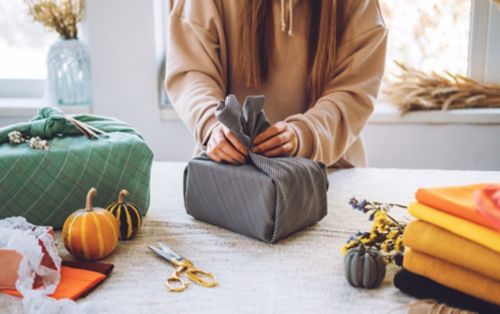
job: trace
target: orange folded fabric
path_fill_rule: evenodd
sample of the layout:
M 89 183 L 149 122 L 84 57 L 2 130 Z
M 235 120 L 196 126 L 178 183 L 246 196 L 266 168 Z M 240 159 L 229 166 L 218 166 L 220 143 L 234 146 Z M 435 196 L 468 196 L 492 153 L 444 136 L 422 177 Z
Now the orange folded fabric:
M 428 278 L 442 285 L 497 305 L 500 305 L 500 282 L 491 278 L 474 272 L 454 264 L 411 249 L 406 248 L 403 261 L 403 267 L 407 270 L 418 275 Z
M 477 184 L 475 185 L 459 186 L 435 188 L 421 188 L 416 193 L 416 198 L 418 202 L 433 208 L 437 210 L 442 211 L 488 228 L 497 230 L 496 225 L 489 219 L 476 210 L 474 198 L 474 192 L 487 186 L 489 184 Z
M 430 223 L 420 220 L 414 220 L 405 227 L 403 238 L 404 246 L 412 249 L 454 264 L 494 279 L 500 281 L 500 253 L 494 251 L 482 245 L 464 238 Z
M 48 296 L 58 299 L 68 298 L 74 300 L 76 300 L 101 282 L 106 278 L 106 275 L 98 272 L 64 266 L 61 266 L 61 280 L 54 293 Z M 9 289 L 0 290 L 0 291 L 14 296 L 23 297 L 17 290 Z

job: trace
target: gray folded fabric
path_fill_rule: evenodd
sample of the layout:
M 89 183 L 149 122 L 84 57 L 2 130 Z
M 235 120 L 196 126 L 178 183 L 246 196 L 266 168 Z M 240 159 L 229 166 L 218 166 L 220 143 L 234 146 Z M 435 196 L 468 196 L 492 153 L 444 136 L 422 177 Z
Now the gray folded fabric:
M 217 119 L 231 130 L 250 151 L 245 165 L 236 165 L 214 162 L 205 154 L 190 161 L 184 172 L 184 200 L 187 213 L 199 220 L 225 228 L 267 242 L 275 242 L 322 219 L 327 214 L 327 198 L 328 182 L 325 167 L 322 163 L 303 158 L 293 157 L 270 158 L 251 152 L 253 138 L 270 126 L 263 110 L 264 96 L 251 96 L 246 98 L 242 107 L 234 95 L 230 95 L 218 107 L 216 113 Z

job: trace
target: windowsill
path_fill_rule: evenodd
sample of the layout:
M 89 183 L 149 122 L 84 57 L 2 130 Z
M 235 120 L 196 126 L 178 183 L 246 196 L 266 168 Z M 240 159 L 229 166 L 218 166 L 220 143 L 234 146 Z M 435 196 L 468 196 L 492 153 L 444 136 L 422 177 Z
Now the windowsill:
M 43 107 L 44 102 L 43 98 L 0 98 L 0 117 L 30 117 L 34 116 L 37 112 L 39 108 Z M 61 106 L 57 108 L 59 108 L 67 114 L 88 113 L 92 111 L 90 106 Z
M 500 124 L 500 108 L 487 108 L 465 109 L 459 109 L 444 111 L 425 111 L 411 112 L 401 115 L 398 109 L 388 103 L 380 102 L 376 104 L 374 112 L 369 119 L 368 123 L 373 124 Z M 162 120 L 167 121 L 179 120 L 178 115 L 172 107 L 160 108 Z
M 428 111 L 410 112 L 403 115 L 393 106 L 387 103 L 379 102 L 376 106 L 372 115 L 369 119 L 368 123 L 373 124 L 500 124 L 500 108 L 487 108 L 465 109 L 458 109 L 446 111 Z M 179 118 L 173 107 L 160 108 L 162 120 L 178 120 Z
M 443 111 L 430 111 L 410 112 L 402 116 L 396 108 L 387 103 L 378 103 L 375 108 L 374 112 L 369 120 L 369 124 L 500 124 L 500 108 L 462 109 Z M 0 117 L 31 117 L 35 115 L 44 102 L 42 98 L 0 98 Z M 160 108 L 160 112 L 162 121 L 179 121 L 179 117 L 172 107 Z M 88 106 L 65 106 L 60 108 L 67 114 L 87 113 L 91 113 L 92 109 Z
M 407 113 L 403 115 L 393 106 L 387 103 L 380 102 L 376 104 L 374 112 L 367 123 L 374 124 L 500 124 L 500 108 L 487 108 L 465 109 L 457 109 L 446 111 L 437 110 L 435 111 L 416 111 Z

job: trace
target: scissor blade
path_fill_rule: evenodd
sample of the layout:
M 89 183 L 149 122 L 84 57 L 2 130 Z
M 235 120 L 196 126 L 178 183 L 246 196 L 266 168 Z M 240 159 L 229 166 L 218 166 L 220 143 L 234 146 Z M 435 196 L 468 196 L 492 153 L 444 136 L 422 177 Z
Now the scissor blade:
M 168 261 L 172 263 L 174 262 L 175 258 L 175 256 L 170 254 L 167 252 L 165 252 L 160 248 L 155 247 L 151 245 L 148 245 L 149 248 L 157 254 Z
M 161 250 L 167 254 L 171 255 L 172 256 L 176 259 L 180 261 L 180 260 L 184 259 L 184 258 L 171 249 L 169 246 L 161 242 L 158 242 L 158 244 Z

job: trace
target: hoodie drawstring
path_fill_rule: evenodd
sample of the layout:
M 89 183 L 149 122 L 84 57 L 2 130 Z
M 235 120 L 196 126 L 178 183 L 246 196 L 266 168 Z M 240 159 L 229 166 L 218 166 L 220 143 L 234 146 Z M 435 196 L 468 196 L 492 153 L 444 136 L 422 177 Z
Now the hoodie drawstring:
M 281 11 L 280 9 L 281 17 L 281 30 L 284 31 L 285 31 L 286 23 L 285 23 L 284 0 L 281 0 Z
M 288 11 L 289 20 L 288 27 L 288 35 L 291 36 L 293 35 L 293 0 L 289 0 Z M 285 0 L 281 0 L 281 29 L 282 31 L 286 31 L 285 12 Z

